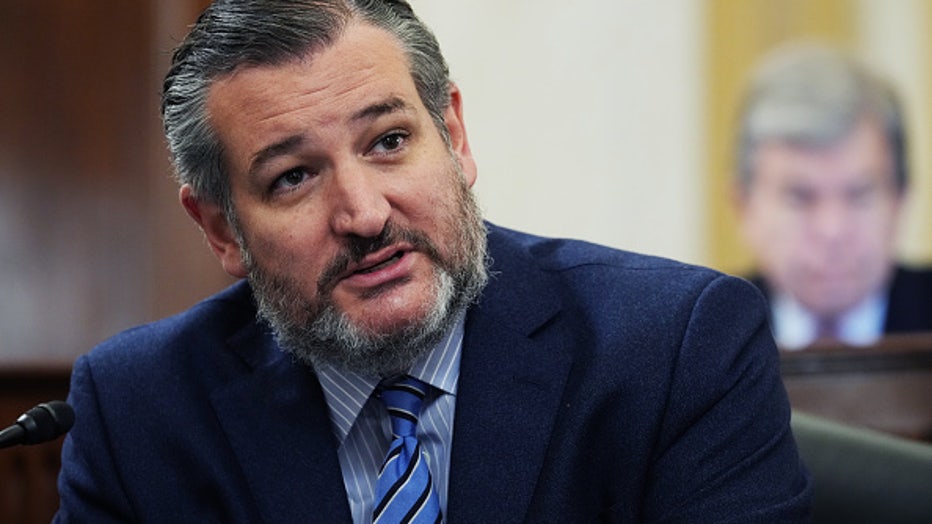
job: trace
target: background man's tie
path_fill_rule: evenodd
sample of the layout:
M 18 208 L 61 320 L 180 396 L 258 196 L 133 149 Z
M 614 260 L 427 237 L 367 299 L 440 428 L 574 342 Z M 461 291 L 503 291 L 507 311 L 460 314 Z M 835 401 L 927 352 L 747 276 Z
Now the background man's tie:
M 839 322 L 837 317 L 821 317 L 817 320 L 816 327 L 816 338 L 811 345 L 824 346 L 834 346 L 841 342 L 839 335 Z
M 427 461 L 416 438 L 416 427 L 421 405 L 427 391 L 427 385 L 411 377 L 405 377 L 387 385 L 381 393 L 381 399 L 387 408 L 390 416 L 393 436 L 389 451 L 380 471 L 376 491 L 376 504 L 373 514 L 373 522 L 381 524 L 409 523 L 438 523 L 442 520 L 437 494 L 433 489 Z

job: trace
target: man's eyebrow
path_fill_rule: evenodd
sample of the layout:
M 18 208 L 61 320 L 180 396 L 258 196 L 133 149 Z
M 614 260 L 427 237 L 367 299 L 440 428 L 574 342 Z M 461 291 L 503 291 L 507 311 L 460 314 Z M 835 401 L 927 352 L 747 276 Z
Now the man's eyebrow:
M 393 96 L 384 101 L 372 104 L 353 114 L 350 121 L 371 120 L 387 114 L 399 112 L 405 112 L 414 111 L 414 107 L 409 104 L 401 98 Z
M 265 164 L 276 157 L 288 154 L 297 149 L 304 143 L 305 139 L 302 135 L 292 135 L 282 140 L 265 147 L 256 153 L 251 159 L 248 170 L 250 177 L 254 176 L 262 167 Z

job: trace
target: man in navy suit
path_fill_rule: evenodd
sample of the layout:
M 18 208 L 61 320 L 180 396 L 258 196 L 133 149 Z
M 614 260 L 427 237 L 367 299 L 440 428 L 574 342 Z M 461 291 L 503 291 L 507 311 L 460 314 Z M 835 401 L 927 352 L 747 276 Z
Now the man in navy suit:
M 120 333 L 75 362 L 70 398 L 77 420 L 64 445 L 58 522 L 371 522 L 381 476 L 380 465 L 393 437 L 380 392 L 400 374 L 418 379 L 427 391 L 417 417 L 417 442 L 431 479 L 421 501 L 436 497 L 444 522 L 697 522 L 795 522 L 807 519 L 812 488 L 789 431 L 789 411 L 761 296 L 746 282 L 701 268 L 573 241 L 540 238 L 484 223 L 470 191 L 477 175 L 463 123 L 462 94 L 451 81 L 435 39 L 403 1 L 229 0 L 208 7 L 174 55 L 163 94 L 163 118 L 185 206 L 227 272 L 243 280 L 175 317 Z
M 760 270 L 750 279 L 761 288 L 771 304 L 773 332 L 780 347 L 789 350 L 801 349 L 823 339 L 865 346 L 877 342 L 885 333 L 932 330 L 932 269 L 908 268 L 896 263 L 896 238 L 908 188 L 905 129 L 901 107 L 892 87 L 849 56 L 822 46 L 796 44 L 780 48 L 764 59 L 753 77 L 743 105 L 737 154 L 737 203 L 743 231 Z

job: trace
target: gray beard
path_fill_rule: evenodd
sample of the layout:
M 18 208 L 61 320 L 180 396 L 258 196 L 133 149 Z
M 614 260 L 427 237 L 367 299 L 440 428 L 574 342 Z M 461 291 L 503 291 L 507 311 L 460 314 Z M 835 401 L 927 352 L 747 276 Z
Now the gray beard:
M 349 242 L 345 254 L 338 258 L 319 280 L 316 302 L 305 299 L 297 284 L 286 277 L 271 274 L 257 265 L 246 247 L 245 239 L 233 220 L 258 307 L 259 316 L 268 322 L 281 348 L 311 367 L 327 364 L 374 378 L 382 378 L 406 372 L 450 331 L 469 304 L 477 300 L 488 279 L 487 232 L 473 195 L 465 185 L 459 185 L 451 216 L 446 217 L 453 227 L 458 227 L 459 234 L 448 248 L 453 252 L 445 259 L 426 236 L 417 232 L 397 230 L 390 222 L 381 235 L 374 239 L 359 239 Z M 333 304 L 329 294 L 335 284 L 329 279 L 349 263 L 394 242 L 402 237 L 435 262 L 433 303 L 423 317 L 389 333 L 371 333 L 358 326 Z
M 277 307 L 285 300 L 298 305 L 304 300 L 257 270 L 250 272 L 250 278 L 258 304 L 259 315 L 268 321 L 281 348 L 301 362 L 314 367 L 327 364 L 371 377 L 382 378 L 403 373 L 440 341 L 453 327 L 460 315 L 479 294 L 486 280 L 485 273 L 469 275 L 467 280 L 455 278 L 443 269 L 438 269 L 435 275 L 435 300 L 424 318 L 391 333 L 369 333 L 361 329 L 329 301 L 311 321 L 305 323 L 295 322 L 288 308 Z

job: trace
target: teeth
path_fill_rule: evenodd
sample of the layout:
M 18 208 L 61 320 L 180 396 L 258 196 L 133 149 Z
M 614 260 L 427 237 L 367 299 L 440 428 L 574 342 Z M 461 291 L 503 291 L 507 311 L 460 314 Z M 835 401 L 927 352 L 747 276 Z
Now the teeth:
M 401 257 L 401 252 L 395 254 L 381 263 L 375 265 L 365 269 L 357 272 L 361 274 L 366 274 L 374 272 L 379 270 L 393 263 Z

